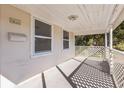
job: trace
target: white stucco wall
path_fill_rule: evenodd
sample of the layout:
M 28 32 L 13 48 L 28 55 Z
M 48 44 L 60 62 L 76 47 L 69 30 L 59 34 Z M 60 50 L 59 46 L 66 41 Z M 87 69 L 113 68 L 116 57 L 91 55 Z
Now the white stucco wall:
M 50 68 L 51 67 L 61 63 L 75 56 L 75 48 L 74 41 L 75 43 L 74 36 L 74 35 L 71 31 L 70 34 L 70 48 L 66 50 L 63 50 L 63 43 L 62 36 L 63 38 L 62 32 L 63 32 L 62 28 L 56 25 L 53 25 L 53 49 L 52 53 L 38 57 L 32 58 L 31 55 L 31 15 L 21 10 L 9 5 L 2 5 L 1 8 L 0 17 L 1 15 L 1 20 L 0 22 L 2 23 L 1 26 L 2 27 L 0 31 L 0 38 L 1 52 L 0 57 L 2 57 L 2 60 L 0 61 L 2 70 L 2 75 L 11 81 L 17 84 L 45 70 Z M 8 40 L 8 32 L 12 32 L 21 33 L 25 34 L 27 36 L 27 40 L 24 42 L 13 42 Z M 21 20 L 22 24 L 20 25 L 13 24 L 9 23 L 9 17 L 13 17 Z

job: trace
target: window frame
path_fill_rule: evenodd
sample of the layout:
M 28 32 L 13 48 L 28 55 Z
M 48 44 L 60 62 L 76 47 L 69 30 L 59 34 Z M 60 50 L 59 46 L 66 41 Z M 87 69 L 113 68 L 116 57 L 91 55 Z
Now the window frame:
M 63 48 L 63 50 L 68 50 L 70 47 L 70 35 L 69 31 L 67 31 L 63 29 L 62 34 L 63 32 L 62 36 Z M 64 39 L 64 31 L 68 32 L 69 36 L 69 38 L 68 39 Z M 68 48 L 64 48 L 64 41 L 68 41 L 69 47 Z
M 37 57 L 44 56 L 51 55 L 53 50 L 53 24 L 47 22 L 37 17 L 31 16 L 31 57 L 34 57 L 32 58 Z M 35 35 L 35 20 L 37 20 L 47 24 L 51 26 L 51 37 L 45 36 Z M 36 53 L 35 48 L 35 38 L 40 38 L 47 39 L 51 39 L 51 50 L 46 51 L 42 51 L 38 53 Z

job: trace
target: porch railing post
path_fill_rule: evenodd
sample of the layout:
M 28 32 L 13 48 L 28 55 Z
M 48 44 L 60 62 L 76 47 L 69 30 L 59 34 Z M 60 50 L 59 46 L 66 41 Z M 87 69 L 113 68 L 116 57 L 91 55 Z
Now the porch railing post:
M 110 55 L 110 72 L 112 75 L 113 71 L 113 57 L 112 50 L 113 46 L 112 48 L 113 44 L 113 30 L 111 26 L 110 31 L 110 40 L 109 38 L 110 42 L 110 50 L 109 48 L 110 52 L 109 51 Z
M 107 60 L 107 52 L 108 54 L 107 49 L 107 38 L 108 40 L 107 36 L 107 32 L 105 32 L 105 54 L 104 52 L 105 58 L 103 59 Z

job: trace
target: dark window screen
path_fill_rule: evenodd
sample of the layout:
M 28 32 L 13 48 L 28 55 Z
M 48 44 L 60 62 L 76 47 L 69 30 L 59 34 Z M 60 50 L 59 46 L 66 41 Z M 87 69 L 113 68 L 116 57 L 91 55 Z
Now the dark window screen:
M 65 31 L 63 31 L 63 48 L 65 49 L 69 48 L 69 32 Z
M 35 51 L 36 53 L 50 51 L 51 49 L 51 39 L 37 38 L 35 38 Z
M 110 33 L 107 33 L 107 45 L 109 48 L 110 44 Z
M 43 36 L 50 37 L 51 37 L 51 25 L 49 25 L 40 21 L 36 20 L 35 21 L 35 35 Z
M 64 39 L 63 43 L 65 43 L 63 45 L 64 49 L 69 48 L 69 41 L 65 41 Z
M 69 32 L 65 31 L 63 31 L 63 39 L 69 39 Z

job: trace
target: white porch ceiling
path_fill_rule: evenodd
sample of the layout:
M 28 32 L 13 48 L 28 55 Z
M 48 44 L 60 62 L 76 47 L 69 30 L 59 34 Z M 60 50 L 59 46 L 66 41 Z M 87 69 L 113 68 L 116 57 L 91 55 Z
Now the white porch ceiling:
M 84 35 L 89 34 L 97 34 L 106 32 L 106 31 L 111 23 L 112 25 L 116 19 L 117 18 L 124 7 L 124 5 L 106 4 L 40 4 L 36 5 L 31 4 L 25 5 L 27 4 L 21 4 L 16 5 L 13 5 L 23 10 L 28 12 L 37 17 L 41 18 L 41 20 L 47 21 L 49 23 L 56 24 L 60 26 L 62 26 L 62 28 L 66 30 L 71 31 L 78 35 L 80 34 Z M 70 21 L 68 18 L 69 15 L 77 15 L 79 17 L 78 19 L 74 21 Z

